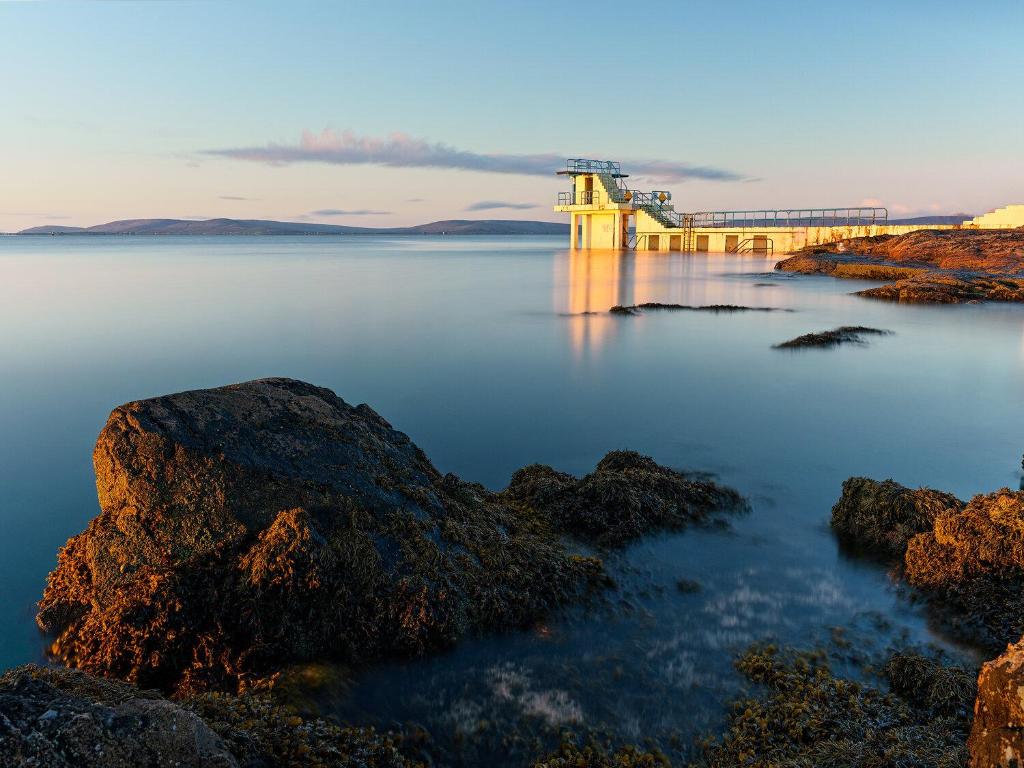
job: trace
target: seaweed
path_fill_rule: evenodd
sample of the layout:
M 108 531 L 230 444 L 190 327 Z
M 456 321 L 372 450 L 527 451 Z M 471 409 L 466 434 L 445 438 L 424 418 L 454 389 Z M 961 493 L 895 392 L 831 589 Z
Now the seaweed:
M 748 680 L 761 686 L 764 694 L 746 697 L 734 702 L 724 736 L 704 741 L 701 755 L 692 768 L 735 768 L 739 766 L 786 768 L 950 768 L 966 766 L 969 715 L 975 694 L 973 672 L 957 667 L 945 666 L 937 660 L 906 652 L 894 655 L 883 670 L 890 690 L 834 675 L 823 651 L 799 652 L 767 645 L 751 647 L 737 662 L 737 668 Z

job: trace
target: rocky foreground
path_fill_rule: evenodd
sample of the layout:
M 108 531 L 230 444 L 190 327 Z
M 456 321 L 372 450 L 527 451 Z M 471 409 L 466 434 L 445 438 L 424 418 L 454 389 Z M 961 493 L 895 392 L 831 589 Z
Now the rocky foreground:
M 277 676 L 292 666 L 329 659 L 357 663 L 388 656 L 426 653 L 450 645 L 466 634 L 522 625 L 609 583 L 601 561 L 579 552 L 622 545 L 652 531 L 676 529 L 746 507 L 736 492 L 663 467 L 631 451 L 611 452 L 583 479 L 537 464 L 520 469 L 500 494 L 438 471 L 412 442 L 365 405 L 351 406 L 327 390 L 289 379 L 268 379 L 130 403 L 113 410 L 93 456 L 102 513 L 64 547 L 40 605 L 39 624 L 54 635 L 52 656 L 75 670 L 24 666 L 0 676 L 0 765 L 413 766 L 432 763 L 429 748 L 408 734 L 386 734 L 305 717 L 272 699 Z M 984 666 L 975 688 L 973 672 L 907 651 L 881 659 L 877 685 L 836 676 L 823 655 L 751 648 L 736 666 L 761 692 L 736 703 L 723 736 L 706 742 L 696 766 L 862 766 L 1011 768 L 1024 758 L 1024 644 Z M 847 544 L 892 561 L 950 631 L 996 651 L 1024 633 L 1024 493 L 1005 489 L 964 502 L 949 493 L 851 477 L 833 510 L 832 525 Z M 535 766 L 659 766 L 667 762 L 660 753 L 627 747 L 614 751 L 570 739 L 553 754 L 538 756 Z
M 775 265 L 777 270 L 806 274 L 822 274 L 840 278 L 892 281 L 886 285 L 859 291 L 856 295 L 905 303 L 975 303 L 985 301 L 1024 302 L 1024 230 L 955 230 L 921 230 L 898 236 L 886 235 L 851 239 L 807 247 Z
M 646 532 L 706 520 L 712 513 L 743 506 L 739 495 L 710 483 L 695 481 L 632 452 L 612 452 L 582 481 L 545 467 L 524 468 L 503 494 L 437 471 L 417 445 L 365 405 L 351 406 L 328 390 L 294 380 L 268 379 L 129 403 L 114 410 L 97 441 L 94 458 L 101 514 L 63 548 L 39 606 L 38 623 L 53 636 L 52 656 L 69 666 L 180 695 L 207 690 L 245 691 L 290 664 L 328 660 L 355 663 L 386 657 L 415 655 L 446 647 L 467 634 L 525 625 L 607 583 L 601 560 L 581 554 L 565 533 L 612 547 Z
M 897 562 L 908 584 L 927 600 L 934 616 L 955 636 L 978 644 L 996 653 L 1006 647 L 1004 654 L 984 665 L 978 680 L 978 693 L 969 743 L 972 768 L 1012 768 L 1024 764 L 1024 641 L 1024 607 L 1021 600 L 1024 588 L 1024 491 L 1001 490 L 976 496 L 966 504 L 952 495 L 929 489 L 908 489 L 890 480 L 880 482 L 864 478 L 852 478 L 844 483 L 842 496 L 833 509 L 832 525 L 843 538 L 862 548 L 875 551 Z

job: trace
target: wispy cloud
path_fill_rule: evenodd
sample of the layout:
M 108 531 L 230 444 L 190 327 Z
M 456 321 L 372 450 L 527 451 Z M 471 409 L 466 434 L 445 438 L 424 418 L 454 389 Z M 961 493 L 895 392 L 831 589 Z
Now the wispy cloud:
M 34 217 L 49 220 L 66 220 L 71 218 L 70 216 L 57 214 L 33 212 L 16 212 L 0 211 L 0 216 L 23 217 Z
M 258 198 L 251 198 L 242 196 L 228 195 L 221 195 L 218 199 L 233 201 L 249 201 L 258 200 Z
M 531 203 L 518 203 L 489 200 L 483 200 L 472 204 L 463 209 L 466 211 L 479 211 L 499 209 L 508 209 L 523 210 L 537 208 L 538 205 Z
M 310 212 L 310 215 L 326 217 L 335 216 L 354 216 L 377 215 L 391 215 L 390 211 L 363 209 L 348 210 L 342 209 L 327 208 Z
M 495 153 L 480 153 L 461 149 L 439 142 L 432 142 L 400 133 L 394 133 L 384 138 L 360 136 L 350 131 L 338 132 L 326 128 L 320 134 L 305 130 L 297 144 L 268 143 L 264 146 L 226 148 L 206 150 L 204 154 L 278 165 L 308 162 L 348 165 L 370 164 L 406 168 L 441 168 L 480 172 L 547 176 L 564 165 L 566 155 L 557 153 L 523 154 Z M 675 161 L 631 159 L 622 161 L 623 168 L 633 174 L 663 181 L 681 181 L 691 179 L 723 181 L 744 181 L 747 176 L 729 170 Z

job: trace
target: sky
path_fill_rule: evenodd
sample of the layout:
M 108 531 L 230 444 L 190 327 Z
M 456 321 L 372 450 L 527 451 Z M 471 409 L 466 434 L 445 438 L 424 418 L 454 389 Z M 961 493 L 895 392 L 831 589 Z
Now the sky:
M 390 2 L 196 2 L 0 3 L 0 232 L 44 225 L 80 226 L 127 218 L 262 218 L 373 226 L 398 226 L 451 218 L 563 219 L 550 208 L 567 182 L 553 173 L 569 156 L 619 160 L 633 188 L 671 190 L 678 211 L 885 204 L 893 216 L 982 211 L 1024 199 L 1024 1 L 984 2 L 683 2 Z

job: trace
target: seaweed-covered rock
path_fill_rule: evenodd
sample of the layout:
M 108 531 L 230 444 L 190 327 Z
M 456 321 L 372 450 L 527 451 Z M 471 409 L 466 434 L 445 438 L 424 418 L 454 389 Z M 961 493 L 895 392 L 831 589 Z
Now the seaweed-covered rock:
M 526 623 L 583 593 L 602 573 L 598 561 L 569 554 L 544 521 L 479 486 L 439 473 L 419 448 L 366 405 L 352 407 L 327 389 L 288 379 L 268 379 L 134 402 L 115 408 L 99 437 L 93 454 L 101 513 L 63 548 L 39 606 L 39 626 L 56 635 L 51 653 L 73 667 L 179 693 L 215 688 L 245 689 L 253 680 L 288 663 L 330 658 L 352 661 L 390 655 L 409 655 L 448 645 L 466 633 Z
M 134 768 L 138 766 L 193 766 L 197 768 L 234 768 L 238 766 L 323 766 L 333 768 L 413 768 L 416 764 L 398 750 L 393 738 L 368 729 L 344 729 L 321 720 L 307 720 L 258 696 L 235 697 L 211 694 L 179 702 L 171 702 L 151 691 L 142 691 L 128 684 L 94 677 L 80 671 L 29 665 L 8 671 L 0 679 L 0 765 L 75 768 L 86 765 L 101 768 Z
M 789 309 L 781 309 L 773 307 L 760 307 L 724 304 L 704 305 L 684 305 L 671 303 L 653 302 L 646 302 L 636 305 L 615 305 L 609 309 L 609 313 L 624 315 L 637 315 L 644 311 L 685 311 L 708 312 L 714 314 L 751 312 L 794 311 Z
M 1008 647 L 1003 655 L 984 664 L 978 678 L 978 692 L 974 713 L 974 719 L 968 743 L 972 768 L 1018 768 L 1024 764 L 1024 697 L 1020 694 L 1024 688 L 1024 641 Z
M 991 648 L 1000 648 L 1019 639 L 1024 631 L 1024 525 L 1024 492 L 1003 489 L 994 493 L 975 496 L 964 508 L 948 510 L 937 516 L 931 530 L 915 536 L 908 544 L 905 559 L 905 574 L 909 583 L 931 595 L 942 605 L 947 620 L 959 634 Z
M 705 744 L 704 757 L 695 764 L 703 768 L 735 768 L 739 766 L 785 766 L 795 768 L 865 768 L 960 768 L 966 764 L 967 713 L 974 697 L 973 674 L 956 667 L 945 667 L 934 660 L 903 653 L 885 667 L 891 691 L 833 675 L 823 654 L 781 652 L 770 646 L 750 649 L 736 665 L 748 679 L 765 687 L 768 695 L 740 700 L 734 704 L 727 732 L 720 740 Z
M 692 523 L 706 522 L 716 513 L 746 509 L 745 501 L 734 491 L 709 481 L 697 480 L 657 464 L 651 458 L 632 451 L 612 451 L 603 458 L 591 474 L 578 478 L 543 465 L 532 465 L 516 471 L 502 496 L 517 505 L 548 517 L 557 528 L 604 546 L 619 546 L 654 530 L 674 530 Z
M 909 489 L 891 480 L 877 481 L 862 477 L 851 477 L 843 483 L 841 496 L 832 509 L 831 526 L 849 544 L 895 558 L 902 558 L 908 543 L 913 536 L 930 530 L 936 518 L 947 510 L 959 511 L 963 509 L 964 503 L 950 494 L 926 488 Z
M 865 344 L 864 335 L 889 335 L 891 331 L 862 326 L 842 326 L 837 328 L 820 332 L 811 332 L 772 346 L 776 349 L 827 348 L 849 343 L 858 344 Z

